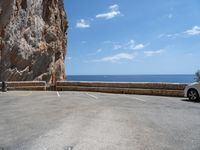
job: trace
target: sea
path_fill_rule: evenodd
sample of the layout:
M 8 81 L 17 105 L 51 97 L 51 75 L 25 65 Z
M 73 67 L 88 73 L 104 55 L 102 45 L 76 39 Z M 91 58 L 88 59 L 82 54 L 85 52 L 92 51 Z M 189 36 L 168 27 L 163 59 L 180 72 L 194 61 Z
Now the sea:
M 110 82 L 157 82 L 174 83 L 190 83 L 195 82 L 195 75 L 69 75 L 66 77 L 68 81 L 93 81 Z

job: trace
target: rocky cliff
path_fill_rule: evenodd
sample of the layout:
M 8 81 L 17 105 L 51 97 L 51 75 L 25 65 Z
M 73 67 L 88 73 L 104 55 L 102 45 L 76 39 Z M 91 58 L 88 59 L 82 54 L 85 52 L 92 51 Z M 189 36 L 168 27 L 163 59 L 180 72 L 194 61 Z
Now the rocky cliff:
M 38 80 L 43 80 L 48 82 L 46 83 L 51 83 L 57 80 L 65 80 L 64 61 L 66 50 L 66 31 L 68 26 L 65 13 L 64 8 L 63 0 L 0 0 L 0 63 L 0 80 L 7 81 L 15 81 Z

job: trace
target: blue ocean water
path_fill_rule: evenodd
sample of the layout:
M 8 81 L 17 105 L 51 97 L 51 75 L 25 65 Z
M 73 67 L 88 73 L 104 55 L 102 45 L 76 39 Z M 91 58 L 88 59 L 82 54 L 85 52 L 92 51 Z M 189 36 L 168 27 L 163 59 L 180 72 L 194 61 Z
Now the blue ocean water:
M 67 75 L 67 80 L 70 81 L 96 81 L 113 82 L 159 82 L 176 83 L 191 83 L 195 81 L 195 75 L 69 75 L 68 77 Z

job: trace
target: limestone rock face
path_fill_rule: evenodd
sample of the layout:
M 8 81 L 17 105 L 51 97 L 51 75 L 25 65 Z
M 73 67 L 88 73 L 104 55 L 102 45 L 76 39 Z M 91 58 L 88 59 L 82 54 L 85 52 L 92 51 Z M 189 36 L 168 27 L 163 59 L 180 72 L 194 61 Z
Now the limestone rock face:
M 7 81 L 19 81 L 36 80 L 40 80 L 47 81 L 47 83 L 53 83 L 57 80 L 65 80 L 64 60 L 66 52 L 66 41 L 67 21 L 64 9 L 64 5 L 63 0 L 0 0 L 0 63 L 0 80 Z

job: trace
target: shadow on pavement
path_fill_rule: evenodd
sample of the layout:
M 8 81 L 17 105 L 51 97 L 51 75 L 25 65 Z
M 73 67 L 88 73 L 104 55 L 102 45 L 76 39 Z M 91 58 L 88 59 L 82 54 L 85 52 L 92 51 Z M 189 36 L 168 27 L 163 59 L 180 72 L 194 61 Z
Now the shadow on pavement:
M 193 103 L 199 103 L 200 105 L 200 100 L 192 101 L 188 99 L 181 99 L 181 101 Z

